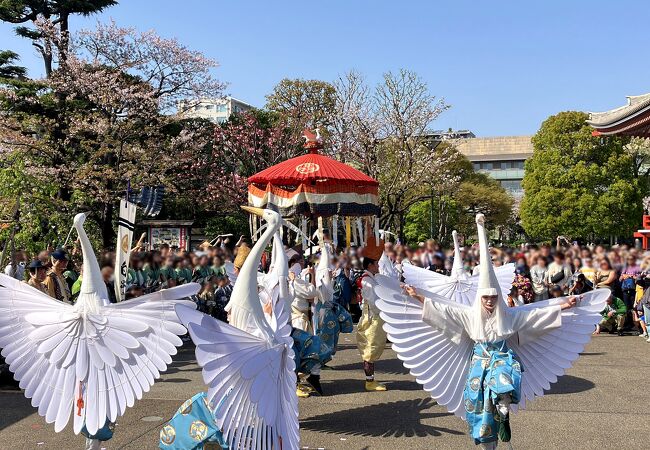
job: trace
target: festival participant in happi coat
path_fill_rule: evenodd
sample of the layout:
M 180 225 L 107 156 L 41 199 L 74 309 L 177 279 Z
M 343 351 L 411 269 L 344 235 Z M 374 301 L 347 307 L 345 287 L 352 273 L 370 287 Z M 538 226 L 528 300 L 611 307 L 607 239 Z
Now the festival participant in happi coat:
M 470 435 L 474 443 L 485 449 L 495 449 L 498 441 L 509 442 L 511 437 L 509 414 L 511 409 L 522 408 L 536 396 L 540 396 L 568 369 L 587 343 L 595 325 L 600 319 L 599 313 L 609 293 L 597 290 L 579 297 L 561 297 L 512 308 L 506 306 L 489 254 L 483 215 L 477 215 L 477 222 L 481 256 L 477 297 L 472 305 L 463 305 L 434 294 L 408 286 L 402 286 L 389 278 L 378 276 L 376 292 L 379 298 L 378 304 L 394 349 L 417 380 L 442 405 L 468 422 Z
M 360 290 L 362 299 L 362 315 L 357 328 L 357 346 L 363 362 L 363 368 L 365 375 L 365 391 L 386 391 L 386 385 L 375 381 L 375 364 L 380 358 L 383 353 L 386 343 L 386 333 L 383 327 L 384 322 L 380 316 L 376 302 L 377 298 L 374 289 L 376 285 L 375 277 L 379 272 L 379 261 L 382 256 L 384 244 L 382 240 L 376 241 L 375 236 L 369 236 L 363 252 L 363 259 L 362 263 L 364 272 L 357 280 L 357 284 Z
M 72 419 L 74 434 L 83 433 L 87 438 L 86 449 L 99 450 L 101 442 L 112 438 L 114 421 L 147 392 L 166 367 L 182 342 L 178 336 L 186 333 L 174 311 L 174 306 L 179 303 L 187 307 L 194 306 L 193 302 L 177 300 L 194 294 L 198 289 L 199 285 L 190 285 L 158 292 L 132 300 L 114 304 L 110 303 L 104 280 L 90 242 L 83 228 L 86 214 L 78 214 L 73 221 L 78 234 L 83 256 L 82 280 L 80 294 L 74 306 L 52 298 L 26 284 L 0 274 L 0 346 L 8 364 L 20 386 L 47 423 L 54 423 L 54 430 L 60 433 Z

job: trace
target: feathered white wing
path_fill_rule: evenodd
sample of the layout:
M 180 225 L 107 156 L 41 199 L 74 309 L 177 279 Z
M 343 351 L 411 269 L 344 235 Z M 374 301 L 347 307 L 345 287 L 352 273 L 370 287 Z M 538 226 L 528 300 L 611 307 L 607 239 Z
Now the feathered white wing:
M 85 425 L 92 435 L 105 424 L 107 419 L 113 421 L 146 392 L 171 362 L 171 356 L 182 343 L 178 336 L 186 332 L 175 317 L 174 306 L 179 303 L 194 306 L 193 302 L 175 300 L 195 293 L 199 285 L 186 285 L 141 297 L 135 300 L 99 307 L 97 313 L 82 316 L 74 307 L 55 300 L 25 284 L 0 274 L 0 344 L 3 348 L 2 353 L 24 392 L 48 423 L 55 423 L 55 431 L 62 431 L 74 413 L 74 432 L 78 434 Z
M 512 405 L 513 410 L 524 409 L 527 402 L 533 400 L 535 396 L 544 396 L 544 391 L 549 390 L 551 384 L 556 382 L 572 365 L 591 338 L 595 326 L 601 319 L 600 311 L 604 310 L 606 298 L 611 294 L 608 289 L 600 289 L 585 294 L 576 307 L 562 311 L 562 324 L 560 328 L 547 332 L 534 341 L 520 345 L 516 336 L 511 337 L 508 341 L 508 345 L 518 357 L 523 367 L 520 404 Z M 517 307 L 517 309 L 528 310 L 564 303 L 565 298 L 558 298 Z
M 468 305 L 472 305 L 477 295 L 478 283 L 478 274 L 471 276 L 450 277 L 419 267 L 408 264 L 403 265 L 405 282 L 412 286 L 441 296 L 452 300 L 458 303 Z M 503 295 L 507 295 L 510 291 L 514 277 L 514 272 L 515 268 L 514 264 L 507 264 L 494 269 Z
M 430 395 L 440 404 L 459 417 L 464 418 L 463 392 L 467 374 L 473 342 L 465 334 L 456 344 L 440 332 L 422 321 L 422 304 L 402 293 L 398 283 L 386 277 L 374 276 L 379 285 L 374 289 L 379 298 L 376 303 L 381 311 L 380 316 L 385 322 L 384 329 L 387 333 L 395 351 L 403 364 Z
M 280 439 L 282 448 L 299 449 L 298 403 L 295 392 L 296 380 L 292 346 L 291 329 L 282 310 L 281 302 L 277 303 L 284 321 L 278 318 L 278 323 L 285 323 L 277 330 L 274 342 L 252 335 L 230 325 L 185 307 L 177 307 L 177 314 L 188 329 L 196 346 L 197 361 L 203 368 L 203 378 L 208 387 L 208 399 L 215 408 L 215 418 L 230 448 L 263 450 L 280 449 Z

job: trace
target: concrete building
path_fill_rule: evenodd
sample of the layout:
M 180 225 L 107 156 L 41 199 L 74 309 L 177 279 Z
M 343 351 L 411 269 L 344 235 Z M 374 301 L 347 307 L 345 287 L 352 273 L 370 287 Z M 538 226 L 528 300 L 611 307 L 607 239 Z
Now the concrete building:
M 246 111 L 254 108 L 254 106 L 232 97 L 226 97 L 224 98 L 211 99 L 207 98 L 196 100 L 183 100 L 178 103 L 178 110 L 180 115 L 184 117 L 201 118 L 207 119 L 215 123 L 222 123 L 228 120 L 232 114 Z
M 492 137 L 459 139 L 456 144 L 458 150 L 471 161 L 476 171 L 485 173 L 499 181 L 503 187 L 515 197 L 523 196 L 523 190 L 521 184 L 524 174 L 524 163 L 533 153 L 532 136 L 507 136 L 505 137 Z

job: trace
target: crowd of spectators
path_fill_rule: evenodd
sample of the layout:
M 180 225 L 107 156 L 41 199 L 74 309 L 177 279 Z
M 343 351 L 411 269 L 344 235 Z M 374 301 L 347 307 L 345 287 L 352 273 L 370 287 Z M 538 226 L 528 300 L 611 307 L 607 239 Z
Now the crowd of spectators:
M 506 300 L 511 307 L 568 295 L 578 295 L 602 287 L 611 291 L 606 308 L 602 311 L 603 319 L 594 333 L 607 331 L 621 335 L 638 332 L 640 336 L 648 338 L 646 321 L 650 316 L 650 281 L 650 253 L 627 245 L 616 245 L 608 247 L 601 245 L 579 245 L 560 236 L 556 240 L 555 245 L 523 245 L 516 247 L 491 247 L 491 257 L 495 267 L 510 263 L 515 264 L 515 277 L 511 291 L 507 295 Z M 414 247 L 386 243 L 386 252 L 399 270 L 403 264 L 413 264 L 448 276 L 452 267 L 453 250 L 444 248 L 431 239 Z M 464 270 L 473 274 L 478 264 L 478 247 L 475 243 L 460 250 Z
M 648 338 L 645 319 L 650 313 L 650 273 L 650 253 L 628 246 L 579 245 L 558 236 L 555 245 L 523 245 L 516 247 L 491 247 L 491 257 L 495 267 L 510 263 L 515 264 L 515 278 L 510 292 L 504 294 L 509 305 L 516 306 L 566 295 L 578 295 L 596 288 L 605 288 L 612 291 L 607 306 L 603 312 L 603 320 L 595 332 L 608 331 L 622 335 L 633 331 Z M 139 246 L 133 249 L 126 281 L 125 300 L 159 290 L 191 282 L 201 283 L 201 289 L 194 298 L 200 310 L 221 320 L 226 320 L 225 305 L 229 302 L 232 286 L 228 266 L 232 264 L 244 237 L 237 242 L 231 242 L 229 238 L 211 243 L 205 242 L 191 251 L 163 245 L 151 251 Z M 73 303 L 79 294 L 81 279 L 81 253 L 73 247 L 70 251 L 52 249 L 40 253 L 30 260 L 25 252 L 15 252 L 13 262 L 5 267 L 5 272 L 60 300 Z M 355 247 L 340 250 L 333 260 L 334 300 L 349 311 L 356 321 L 360 315 L 360 297 L 357 281 L 363 273 L 362 252 Z M 414 246 L 385 243 L 385 252 L 399 272 L 407 263 L 449 276 L 453 261 L 453 249 L 445 249 L 432 239 Z M 98 257 L 111 302 L 117 299 L 114 287 L 114 252 L 105 252 Z M 464 270 L 469 274 L 475 272 L 479 259 L 478 245 L 463 246 L 460 251 Z M 317 256 L 306 258 L 294 250 L 289 250 L 292 264 L 298 262 L 304 267 L 317 265 Z M 270 254 L 263 258 L 261 270 L 265 270 L 270 260 Z

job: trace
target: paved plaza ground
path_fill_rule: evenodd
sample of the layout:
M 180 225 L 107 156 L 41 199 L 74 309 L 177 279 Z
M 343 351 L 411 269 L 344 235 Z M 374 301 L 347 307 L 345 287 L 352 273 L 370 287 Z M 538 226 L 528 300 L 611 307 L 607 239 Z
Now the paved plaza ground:
M 563 448 L 580 449 L 648 449 L 647 437 L 650 418 L 646 395 L 648 375 L 650 371 L 650 345 L 638 337 L 603 335 L 595 338 L 573 368 L 556 384 L 548 395 L 535 401 L 527 410 L 512 417 L 513 447 L 518 450 Z M 322 378 L 327 397 L 300 400 L 300 423 L 303 448 L 367 450 L 428 449 L 475 449 L 467 436 L 464 422 L 448 413 L 425 394 L 403 367 L 389 346 L 377 366 L 377 378 L 388 383 L 389 391 L 382 393 L 367 393 L 363 391 L 363 379 L 353 334 L 341 335 L 341 348 L 331 364 L 334 370 L 324 371 Z M 114 439 L 106 444 L 105 449 L 157 449 L 159 429 L 183 401 L 202 389 L 200 370 L 195 361 L 192 347 L 188 345 L 176 357 L 173 365 L 151 391 L 119 420 Z M 83 444 L 82 438 L 73 435 L 70 427 L 58 434 L 39 416 L 20 392 L 2 391 L 0 395 L 0 449 L 81 449 Z

